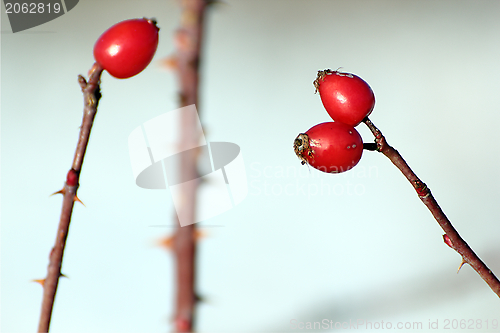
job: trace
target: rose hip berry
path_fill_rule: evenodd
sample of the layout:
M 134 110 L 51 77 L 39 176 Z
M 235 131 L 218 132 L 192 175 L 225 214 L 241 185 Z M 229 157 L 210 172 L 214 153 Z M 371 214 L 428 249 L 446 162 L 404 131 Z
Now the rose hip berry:
M 306 132 L 298 135 L 294 142 L 294 151 L 303 164 L 307 163 L 318 170 L 329 173 L 339 173 L 347 171 L 354 167 L 358 163 L 361 158 L 363 150 L 363 144 L 361 136 L 354 127 L 340 122 L 324 122 L 313 127 Z
M 132 19 L 123 21 L 116 24 L 111 27 L 102 34 L 94 45 L 94 57 L 97 62 L 114 77 L 122 79 L 131 77 L 143 71 L 151 61 L 156 51 L 158 43 L 158 35 L 159 29 L 156 25 L 155 20 L 143 18 L 141 19 Z
M 317 92 L 319 92 L 323 105 L 328 113 L 334 121 L 344 123 L 353 126 L 357 125 L 372 112 L 375 103 L 375 99 L 373 91 L 367 83 L 359 77 L 353 74 L 329 70 L 318 71 L 318 75 L 314 83 Z

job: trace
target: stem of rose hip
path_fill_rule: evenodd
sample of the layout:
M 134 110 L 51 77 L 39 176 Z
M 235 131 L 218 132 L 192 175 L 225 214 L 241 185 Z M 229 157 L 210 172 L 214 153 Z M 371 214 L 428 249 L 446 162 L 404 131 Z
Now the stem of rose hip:
M 377 149 L 377 144 L 375 143 L 363 143 L 363 149 L 365 150 L 372 151 L 376 151 Z
M 468 263 L 481 277 L 496 294 L 500 297 L 500 282 L 499 280 L 461 237 L 446 216 L 425 183 L 421 181 L 408 165 L 399 152 L 389 145 L 379 129 L 367 117 L 363 121 L 371 131 L 375 138 L 376 150 L 384 154 L 405 176 L 415 189 L 420 199 L 432 214 L 445 233 L 445 243 L 459 253 L 462 257 L 462 263 Z
M 99 64 L 95 63 L 89 73 L 89 77 L 88 81 L 80 75 L 78 81 L 82 90 L 84 98 L 84 113 L 78 141 L 71 169 L 67 172 L 66 181 L 63 188 L 57 192 L 63 195 L 63 201 L 58 229 L 54 246 L 51 251 L 49 257 L 49 263 L 46 277 L 43 282 L 43 294 L 40 318 L 38 328 L 38 332 L 48 332 L 49 330 L 53 306 L 57 290 L 59 278 L 62 276 L 61 269 L 64 251 L 69 229 L 73 207 L 75 201 L 80 201 L 77 196 L 77 192 L 79 185 L 79 177 L 89 139 L 92 126 L 97 110 L 98 103 L 101 96 L 99 88 L 99 82 L 103 70 Z

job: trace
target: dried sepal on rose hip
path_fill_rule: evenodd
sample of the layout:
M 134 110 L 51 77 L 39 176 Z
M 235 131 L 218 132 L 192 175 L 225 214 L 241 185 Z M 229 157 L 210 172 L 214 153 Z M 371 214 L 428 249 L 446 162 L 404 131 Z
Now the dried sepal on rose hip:
M 363 150 L 363 144 L 361 136 L 354 127 L 340 122 L 324 122 L 313 127 L 306 132 L 298 135 L 294 142 L 294 151 L 303 164 L 307 164 L 321 171 L 329 173 L 339 173 L 347 171 L 351 169 L 358 163 L 361 158 Z
M 328 70 L 318 71 L 317 78 L 313 83 L 317 92 L 319 92 L 322 102 L 326 110 L 333 120 L 337 122 L 341 122 L 353 126 L 357 126 L 366 117 L 371 114 L 374 107 L 375 101 L 374 93 L 368 84 L 361 78 L 353 74 L 334 71 L 327 69 Z
M 132 19 L 123 21 L 114 25 L 107 30 L 99 37 L 94 46 L 94 57 L 97 63 L 111 75 L 120 79 L 132 77 L 144 70 L 151 61 L 156 51 L 159 39 L 158 34 L 159 30 L 154 19 L 141 18 L 143 19 Z

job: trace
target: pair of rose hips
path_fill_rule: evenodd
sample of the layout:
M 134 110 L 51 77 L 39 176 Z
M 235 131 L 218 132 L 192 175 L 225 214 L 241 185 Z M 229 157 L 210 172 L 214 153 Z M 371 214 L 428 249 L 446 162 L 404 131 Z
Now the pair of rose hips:
M 154 19 L 141 18 L 143 19 L 132 19 L 123 21 L 116 24 L 111 27 L 102 34 L 94 45 L 94 57 L 97 63 L 111 75 L 117 78 L 123 79 L 131 77 L 143 71 L 151 61 L 156 51 L 159 39 L 158 34 L 159 30 Z
M 325 70 L 318 72 L 318 76 L 314 82 L 317 91 L 320 95 L 323 105 L 334 122 L 327 122 L 316 125 L 304 133 L 300 133 L 294 141 L 294 151 L 303 164 L 307 163 L 318 170 L 329 173 L 339 173 L 347 171 L 354 167 L 361 158 L 363 150 L 363 144 L 361 136 L 354 127 L 360 123 L 372 112 L 375 102 L 375 98 L 372 90 L 368 84 L 358 76 L 348 73 L 344 73 L 337 71 Z

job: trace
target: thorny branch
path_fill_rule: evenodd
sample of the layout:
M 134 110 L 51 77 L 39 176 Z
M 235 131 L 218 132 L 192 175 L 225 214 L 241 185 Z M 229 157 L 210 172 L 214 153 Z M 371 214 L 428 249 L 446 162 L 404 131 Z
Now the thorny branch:
M 64 250 L 69 229 L 73 207 L 75 201 L 80 201 L 77 196 L 77 192 L 79 185 L 79 177 L 92 126 L 97 110 L 98 103 L 101 96 L 99 86 L 102 69 L 96 62 L 89 73 L 89 78 L 87 82 L 81 74 L 78 78 L 84 97 L 84 112 L 78 141 L 72 166 L 67 175 L 66 181 L 63 188 L 57 192 L 63 195 L 63 202 L 58 229 L 56 236 L 55 244 L 50 253 L 48 269 L 46 279 L 39 281 L 43 286 L 43 294 L 40 319 L 39 321 L 38 332 L 44 333 L 49 331 L 50 322 L 59 279 L 62 276 L 61 271 Z
M 178 78 L 180 103 L 180 107 L 195 104 L 198 108 L 199 72 L 205 11 L 208 4 L 207 0 L 181 0 L 182 16 L 180 26 L 175 34 L 176 53 L 170 60 Z M 176 269 L 176 293 L 174 320 L 176 332 L 191 332 L 194 326 L 195 318 L 195 307 L 198 299 L 195 290 L 196 238 L 196 230 L 195 223 L 182 227 L 178 226 L 172 238 L 172 242 Z M 182 114 L 180 122 L 180 143 L 190 146 L 197 145 L 200 139 L 196 130 L 196 120 L 186 114 Z M 196 194 L 198 185 L 195 181 L 188 186 L 184 186 L 182 195 L 184 204 L 179 213 L 190 218 L 193 223 L 196 205 Z M 191 153 L 183 153 L 179 168 L 182 179 L 197 179 L 197 152 L 191 149 Z
M 380 152 L 390 159 L 393 164 L 400 170 L 413 186 L 419 197 L 432 214 L 445 233 L 444 238 L 445 243 L 459 253 L 462 257 L 462 263 L 460 267 L 465 263 L 469 264 L 481 277 L 496 294 L 500 297 L 500 281 L 481 260 L 461 237 L 446 216 L 433 196 L 429 188 L 417 176 L 411 169 L 399 153 L 399 152 L 389 145 L 381 132 L 367 117 L 363 121 L 371 131 L 375 138 L 376 146 L 376 150 Z

